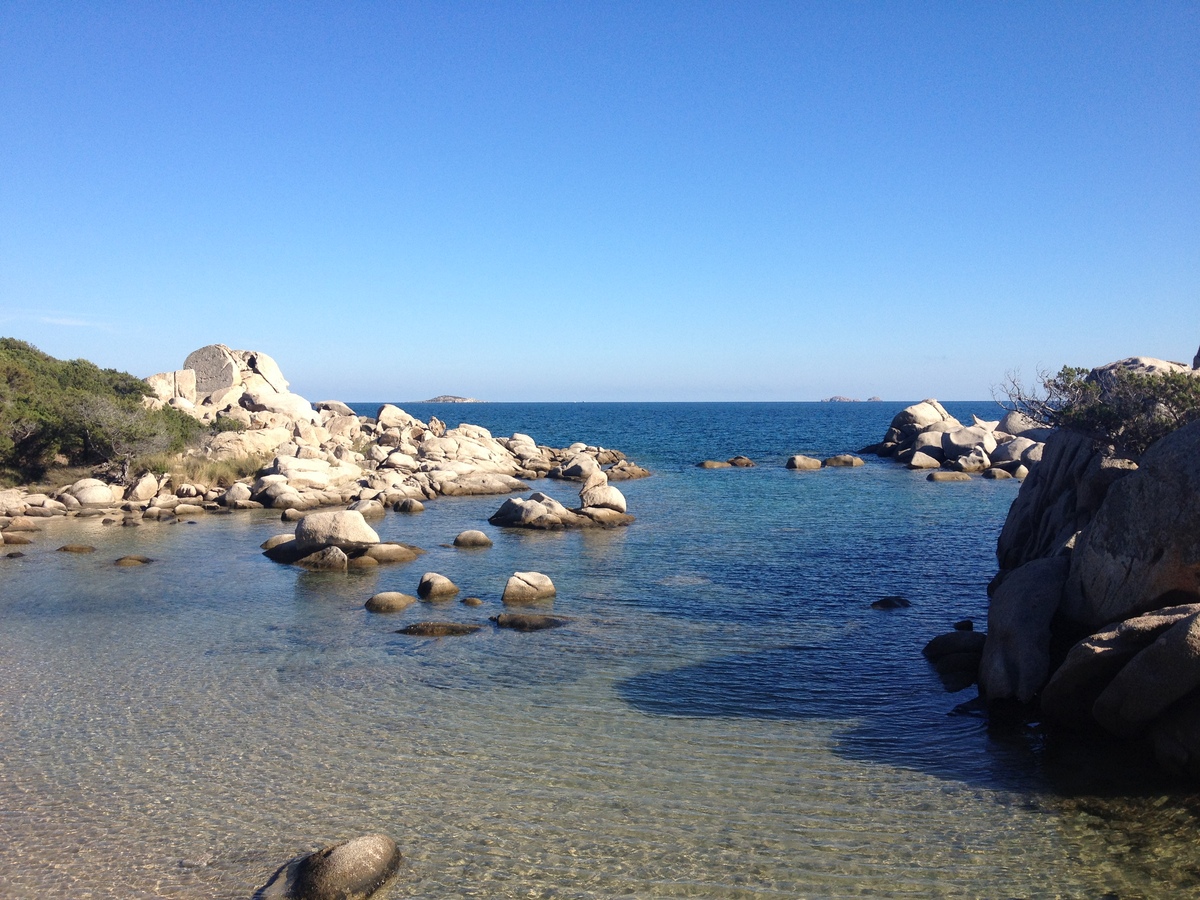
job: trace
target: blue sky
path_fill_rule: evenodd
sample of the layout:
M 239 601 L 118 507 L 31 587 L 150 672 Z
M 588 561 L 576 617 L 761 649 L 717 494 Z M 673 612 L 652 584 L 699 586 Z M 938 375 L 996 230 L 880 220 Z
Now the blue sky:
M 1200 342 L 1200 14 L 1196 3 L 159 3 L 67 4 L 10 2 L 0 6 L 0 330 L 61 357 L 83 357 L 142 375 L 177 367 L 190 350 L 212 341 L 271 353 L 303 395 L 361 400 L 455 393 L 497 400 L 812 400 L 832 395 L 980 399 L 1011 370 L 1097 364 L 1136 353 L 1190 361 Z

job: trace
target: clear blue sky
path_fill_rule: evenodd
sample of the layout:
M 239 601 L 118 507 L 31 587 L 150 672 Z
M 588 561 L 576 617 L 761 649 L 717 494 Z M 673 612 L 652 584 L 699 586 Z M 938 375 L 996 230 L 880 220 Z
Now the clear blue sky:
M 82 357 L 143 375 L 180 366 L 188 351 L 212 341 L 271 353 L 303 395 L 361 400 L 456 393 L 496 400 L 819 399 L 826 396 L 981 398 L 1012 369 L 1097 364 L 1136 353 L 1190 361 L 1200 343 L 1200 5 L 1193 3 L 182 3 L 12 3 L 0 4 L 0 330 L 61 357 Z

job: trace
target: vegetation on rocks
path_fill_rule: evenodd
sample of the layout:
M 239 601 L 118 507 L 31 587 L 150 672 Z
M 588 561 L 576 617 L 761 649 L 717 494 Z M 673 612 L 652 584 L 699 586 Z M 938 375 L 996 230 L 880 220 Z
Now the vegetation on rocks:
M 136 461 L 146 455 L 180 450 L 199 436 L 203 428 L 198 422 L 170 407 L 152 411 L 143 407 L 142 398 L 152 392 L 144 381 L 124 372 L 101 368 L 86 360 L 58 360 L 19 340 L 0 337 L 0 479 L 27 482 L 44 476 L 48 468 L 57 465 L 103 465 L 123 480 L 128 478 Z
M 1111 447 L 1117 455 L 1136 459 L 1155 441 L 1193 421 L 1200 420 L 1200 377 L 1187 371 L 1144 373 L 1118 368 L 1103 371 L 1064 366 L 1057 374 L 1039 373 L 1039 388 L 1028 389 L 1014 376 L 1009 377 L 1003 389 L 1008 399 L 1007 406 L 1049 427 L 1059 427 L 1081 433 L 1099 444 Z

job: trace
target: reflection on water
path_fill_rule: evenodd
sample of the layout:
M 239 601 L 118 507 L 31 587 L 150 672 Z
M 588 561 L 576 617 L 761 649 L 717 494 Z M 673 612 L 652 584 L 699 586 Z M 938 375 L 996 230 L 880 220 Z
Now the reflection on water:
M 627 531 L 566 534 L 493 533 L 495 548 L 470 555 L 442 545 L 495 510 L 497 499 L 438 500 L 421 516 L 390 516 L 378 526 L 384 537 L 420 544 L 430 553 L 410 565 L 336 575 L 298 572 L 263 560 L 257 545 L 281 526 L 265 512 L 129 530 L 75 522 L 71 536 L 99 547 L 90 557 L 52 552 L 67 533 L 57 522 L 18 560 L 0 560 L 0 838 L 0 897 L 246 898 L 282 861 L 321 843 L 380 829 L 399 840 L 407 863 L 389 897 L 1159 897 L 1184 895 L 1200 886 L 1196 797 L 1117 777 L 1091 753 L 1046 743 L 1035 728 L 992 733 L 981 719 L 949 713 L 972 693 L 946 694 L 918 652 L 925 639 L 966 616 L 983 624 L 991 549 L 979 532 L 997 528 L 1014 488 L 980 482 L 938 490 L 888 465 L 805 476 L 766 466 L 725 477 L 667 461 L 655 479 L 622 486 L 639 521 Z M 527 568 L 551 573 L 560 591 L 552 609 L 573 619 L 564 629 L 525 634 L 493 629 L 445 640 L 406 638 L 394 630 L 421 618 L 487 623 L 510 572 Z M 413 590 L 423 571 L 442 571 L 485 605 L 420 604 L 396 615 L 369 615 L 361 604 L 376 590 Z M 911 609 L 878 612 L 868 604 L 886 593 L 909 597 Z M 114 569 L 113 558 L 142 551 L 157 561 L 141 569 Z M 551 483 L 547 492 L 568 500 L 572 488 Z M 690 459 L 693 446 L 663 455 Z

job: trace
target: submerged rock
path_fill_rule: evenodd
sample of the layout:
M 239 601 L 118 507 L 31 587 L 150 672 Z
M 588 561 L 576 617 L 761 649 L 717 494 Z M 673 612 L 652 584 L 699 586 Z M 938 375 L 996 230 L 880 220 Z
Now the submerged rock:
M 468 635 L 479 631 L 482 626 L 475 624 L 452 622 L 441 622 L 427 621 L 412 624 L 400 629 L 396 633 L 409 636 L 430 637 L 461 636 Z
M 67 544 L 57 548 L 57 552 L 80 554 L 87 554 L 95 552 L 96 548 L 90 545 L 72 544 Z
M 786 468 L 796 470 L 816 470 L 822 468 L 822 463 L 820 459 L 815 458 L 799 454 L 789 457 L 786 463 Z
M 872 609 L 885 610 L 908 608 L 912 605 L 910 601 L 901 596 L 889 595 L 872 602 L 870 605 Z
M 456 536 L 453 542 L 454 546 L 459 548 L 476 549 L 493 547 L 493 542 L 484 532 L 477 530 L 468 530 L 462 532 Z
M 150 564 L 153 560 L 147 557 L 140 555 L 127 555 L 121 557 L 114 561 L 114 566 L 121 567 L 136 567 Z
M 366 900 L 391 880 L 398 870 L 402 855 L 393 839 L 381 834 L 373 834 L 352 839 L 297 858 L 281 867 L 255 895 L 255 900 Z
M 732 464 L 726 461 L 705 460 L 696 464 L 697 467 L 704 469 L 715 469 L 730 468 Z
M 526 632 L 551 629 L 568 624 L 570 620 L 566 618 L 540 614 L 518 613 L 503 613 L 490 618 L 498 627 Z
M 401 611 L 418 602 L 417 598 L 400 592 L 388 591 L 375 594 L 366 601 L 365 608 L 369 611 L 379 613 L 387 613 Z

